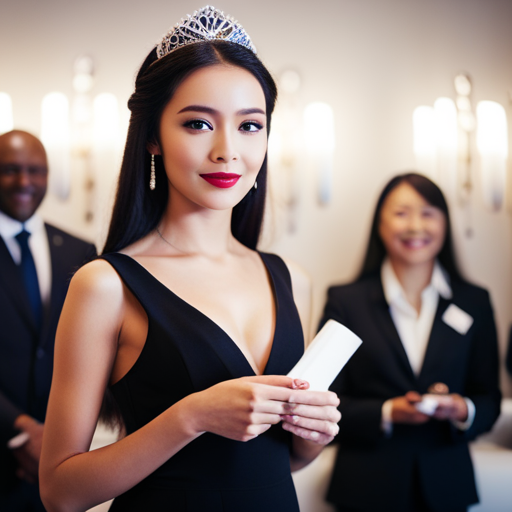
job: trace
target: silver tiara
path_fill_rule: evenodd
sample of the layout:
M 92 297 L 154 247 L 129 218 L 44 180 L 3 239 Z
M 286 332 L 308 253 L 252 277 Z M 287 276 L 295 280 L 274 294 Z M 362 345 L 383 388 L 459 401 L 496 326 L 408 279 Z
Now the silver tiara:
M 226 16 L 223 12 L 211 6 L 206 6 L 197 11 L 192 15 L 187 15 L 187 19 L 183 19 L 177 24 L 166 34 L 161 42 L 157 47 L 157 55 L 159 59 L 181 47 L 194 43 L 205 41 L 218 40 L 224 40 L 239 44 L 247 48 L 256 54 L 256 49 L 249 36 L 238 22 L 230 16 Z

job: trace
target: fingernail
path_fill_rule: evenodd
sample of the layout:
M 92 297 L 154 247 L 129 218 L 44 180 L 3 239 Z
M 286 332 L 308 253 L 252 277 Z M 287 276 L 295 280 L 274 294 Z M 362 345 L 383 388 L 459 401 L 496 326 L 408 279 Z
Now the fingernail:
M 293 382 L 293 387 L 296 389 L 301 389 L 308 386 L 308 382 L 300 379 L 294 379 Z

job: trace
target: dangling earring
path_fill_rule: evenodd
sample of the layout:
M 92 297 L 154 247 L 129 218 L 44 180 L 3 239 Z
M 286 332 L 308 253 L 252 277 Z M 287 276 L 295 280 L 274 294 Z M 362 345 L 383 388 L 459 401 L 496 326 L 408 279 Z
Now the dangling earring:
M 156 184 L 155 164 L 155 160 L 154 159 L 155 155 L 151 153 L 151 168 L 149 186 L 150 190 L 155 190 Z
M 257 191 L 258 185 L 257 184 L 257 180 L 256 180 L 253 187 L 255 191 L 256 189 Z

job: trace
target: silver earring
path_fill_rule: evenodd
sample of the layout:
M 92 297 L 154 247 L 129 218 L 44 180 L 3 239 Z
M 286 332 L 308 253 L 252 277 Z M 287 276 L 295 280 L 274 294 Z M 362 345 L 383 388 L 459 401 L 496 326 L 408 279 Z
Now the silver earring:
M 257 179 L 254 184 L 254 190 L 257 190 L 258 186 L 257 183 Z
M 155 166 L 155 162 L 154 159 L 155 155 L 151 153 L 151 168 L 149 186 L 150 190 L 155 190 L 156 184 Z

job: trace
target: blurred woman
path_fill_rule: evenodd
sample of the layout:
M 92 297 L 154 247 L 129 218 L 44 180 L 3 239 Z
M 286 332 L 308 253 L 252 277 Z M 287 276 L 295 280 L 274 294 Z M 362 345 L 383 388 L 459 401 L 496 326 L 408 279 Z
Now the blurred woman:
M 339 450 L 327 497 L 340 511 L 449 512 L 463 511 L 478 500 L 468 442 L 491 428 L 499 414 L 501 397 L 498 385 L 498 355 L 495 323 L 488 292 L 463 280 L 454 258 L 448 207 L 441 191 L 432 181 L 418 174 L 410 173 L 395 177 L 387 184 L 378 199 L 363 267 L 358 279 L 349 285 L 330 287 L 321 325 L 331 318 L 344 324 L 362 338 L 363 343 L 331 388 L 338 393 L 343 420 L 340 424 Z

